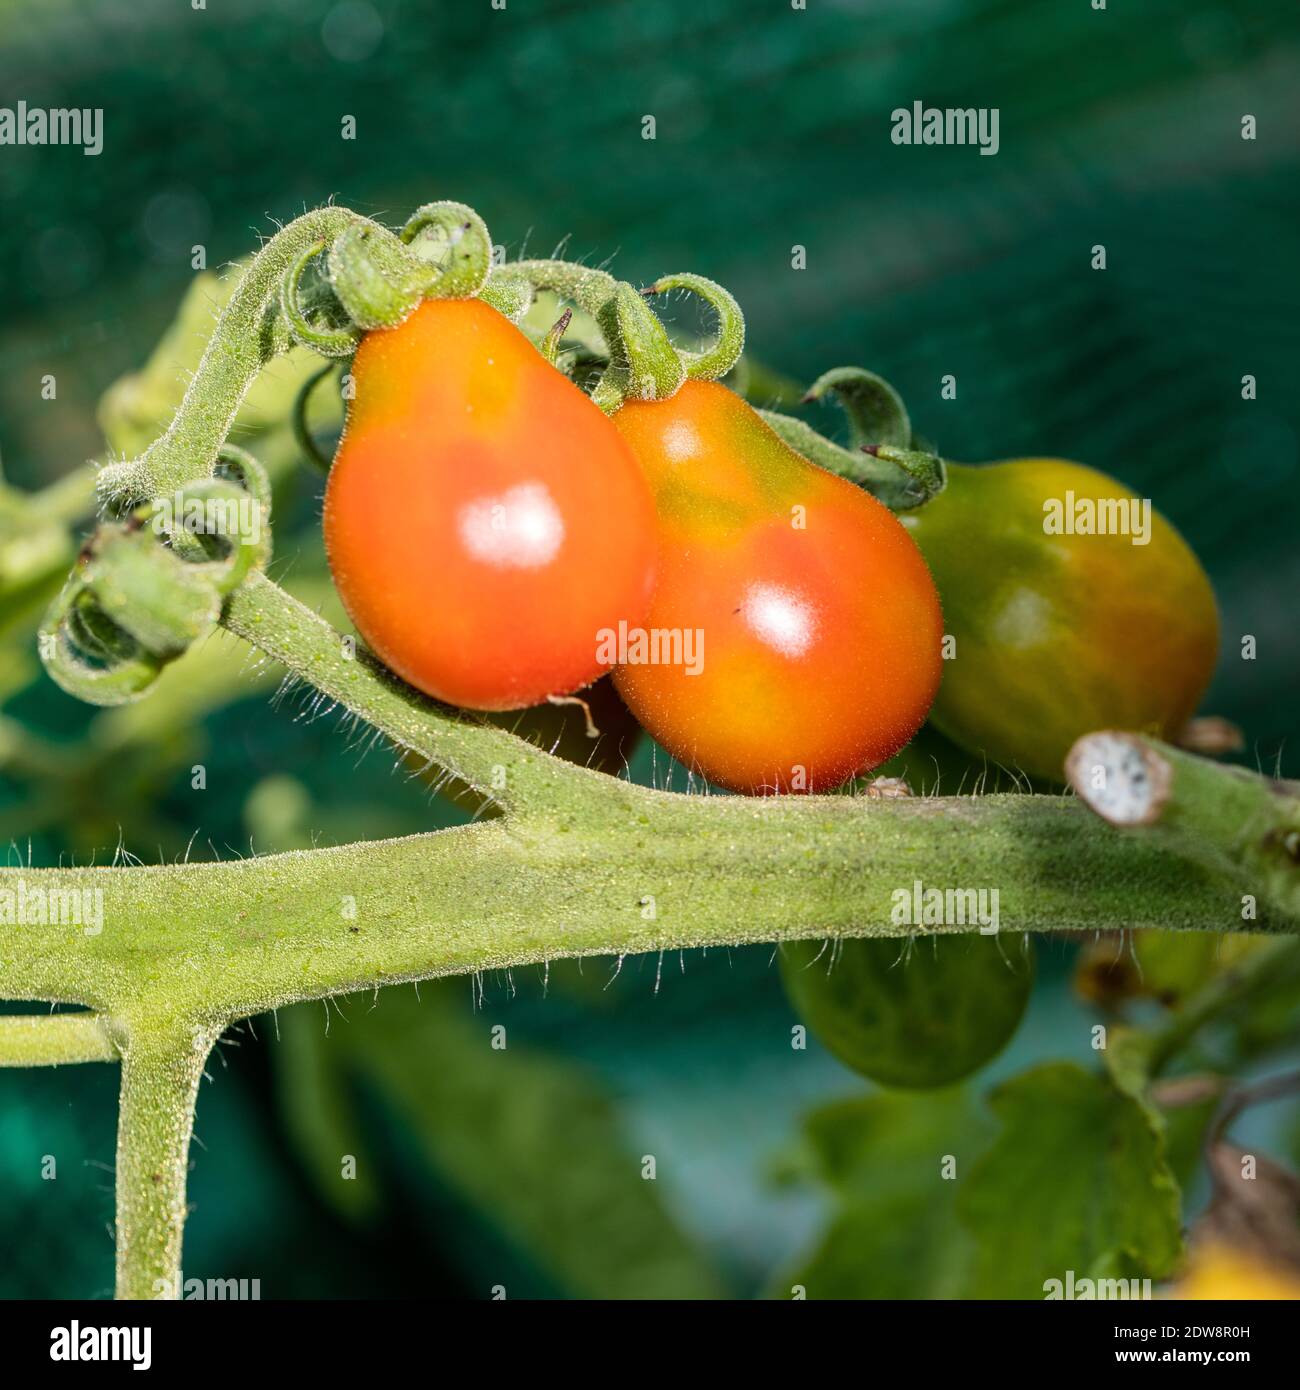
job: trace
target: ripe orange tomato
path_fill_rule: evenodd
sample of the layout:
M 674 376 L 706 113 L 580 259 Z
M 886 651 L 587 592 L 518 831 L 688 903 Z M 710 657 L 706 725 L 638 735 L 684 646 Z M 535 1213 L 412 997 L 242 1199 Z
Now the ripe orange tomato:
M 659 402 L 628 402 L 613 419 L 635 453 L 655 492 L 659 529 L 659 575 L 640 650 L 631 638 L 614 680 L 620 693 L 647 730 L 676 757 L 721 786 L 744 792 L 825 791 L 889 758 L 905 745 L 924 719 L 940 680 L 942 621 L 937 592 L 918 549 L 890 511 L 859 488 L 813 465 L 783 442 L 748 405 L 722 385 L 689 380 L 673 398 Z
M 351 367 L 355 391 L 325 494 L 324 533 L 333 580 L 355 625 L 378 657 L 411 685 L 447 703 L 482 710 L 519 709 L 587 685 L 612 664 L 601 656 L 602 632 L 644 619 L 654 581 L 655 527 L 653 500 L 632 453 L 608 419 L 499 312 L 479 300 L 427 300 L 400 326 L 366 335 Z

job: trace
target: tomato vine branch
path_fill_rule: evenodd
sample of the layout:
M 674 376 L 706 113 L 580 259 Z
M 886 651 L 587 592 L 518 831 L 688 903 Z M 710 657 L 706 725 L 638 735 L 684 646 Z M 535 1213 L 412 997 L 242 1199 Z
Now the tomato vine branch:
M 224 625 L 269 655 L 351 713 L 387 735 L 396 746 L 416 754 L 503 806 L 513 806 L 530 791 L 540 801 L 552 783 L 578 771 L 497 727 L 443 707 L 404 684 L 365 651 L 260 573 L 253 575 L 230 599 L 223 617 Z
M 335 237 L 357 220 L 357 215 L 345 208 L 327 207 L 301 216 L 272 237 L 246 267 L 239 284 L 225 307 L 172 424 L 138 459 L 109 464 L 99 472 L 98 485 L 101 501 L 114 508 L 129 505 L 174 492 L 192 480 L 210 472 L 255 375 L 273 358 L 291 345 L 288 327 L 280 312 L 280 287 L 285 272 L 315 243 Z
M 650 789 L 564 763 L 488 722 L 457 713 L 421 696 L 262 574 L 265 553 L 250 530 L 227 535 L 224 555 L 172 530 L 167 546 L 144 530 L 150 504 L 176 494 L 265 504 L 265 480 L 255 462 L 226 444 L 239 405 L 260 368 L 299 339 L 343 354 L 357 330 L 396 323 L 424 294 L 478 295 L 522 313 L 534 288 L 557 292 L 597 319 L 611 354 L 594 396 L 607 407 L 627 394 L 659 399 L 691 375 L 718 377 L 733 366 L 744 340 L 738 306 L 720 287 L 694 276 L 668 276 L 651 288 L 699 293 L 719 314 L 718 342 L 698 355 L 678 351 L 643 296 L 605 272 L 560 261 L 522 261 L 490 274 L 487 229 L 463 204 L 422 207 L 398 236 L 340 207 L 305 214 L 265 243 L 230 298 L 172 425 L 137 459 L 107 465 L 97 476 L 101 501 L 124 520 L 102 529 L 47 623 L 52 675 L 87 698 L 118 702 L 141 694 L 163 661 L 218 621 L 344 710 L 497 804 L 501 817 L 438 834 L 213 864 L 0 870 L 0 997 L 87 1005 L 93 1013 L 0 1019 L 0 1065 L 122 1059 L 117 1176 L 117 1288 L 122 1297 L 176 1296 L 193 1108 L 206 1057 L 222 1030 L 239 1019 L 294 1002 L 407 981 L 588 956 L 611 956 L 807 938 L 912 935 L 975 929 L 900 917 L 895 906 L 918 883 L 996 889 L 1001 926 L 1014 931 L 1173 929 L 1297 933 L 1294 797 L 1235 772 L 1151 744 L 1151 757 L 1170 760 L 1158 836 L 1108 825 L 1076 797 L 925 798 L 688 796 Z M 904 446 L 906 416 L 870 374 L 841 372 L 813 388 L 840 392 L 855 432 L 889 435 L 830 459 L 867 486 L 899 491 L 898 505 L 942 484 L 942 465 Z M 46 907 L 92 894 L 103 930 L 73 930 Z M 794 446 L 815 459 L 832 446 L 800 421 L 768 416 Z M 1240 903 L 1261 879 L 1259 913 L 1243 923 Z M 241 479 L 211 477 L 223 460 Z
M 65 1013 L 61 1014 L 0 1016 L 0 1066 L 39 1066 L 98 1061 L 117 1061 L 119 1054 L 104 1016 L 94 1013 Z

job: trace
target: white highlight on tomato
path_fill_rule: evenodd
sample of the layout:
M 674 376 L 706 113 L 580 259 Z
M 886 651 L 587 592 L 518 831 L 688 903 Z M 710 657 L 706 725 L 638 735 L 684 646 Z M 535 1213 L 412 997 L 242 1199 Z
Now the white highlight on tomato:
M 669 460 L 676 464 L 696 456 L 702 452 L 702 442 L 693 424 L 683 419 L 672 423 L 665 431 L 662 438 L 664 451 Z
M 811 645 L 816 629 L 816 616 L 813 606 L 790 590 L 774 584 L 755 583 L 747 589 L 741 607 L 742 618 L 752 632 L 768 645 L 782 655 L 793 658 L 802 656 Z
M 1026 586 L 1010 593 L 991 617 L 991 630 L 996 641 L 1003 646 L 1018 649 L 1030 648 L 1047 640 L 1051 635 L 1052 618 L 1050 605 L 1046 597 Z
M 481 498 L 462 507 L 457 518 L 460 537 L 468 553 L 476 559 L 499 568 L 538 568 L 550 562 L 560 550 L 565 534 L 563 517 L 545 486 L 537 482 L 516 485 L 497 497 Z

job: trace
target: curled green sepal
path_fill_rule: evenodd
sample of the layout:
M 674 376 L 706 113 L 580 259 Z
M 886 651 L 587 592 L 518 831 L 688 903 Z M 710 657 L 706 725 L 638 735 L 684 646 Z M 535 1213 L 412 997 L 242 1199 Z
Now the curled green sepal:
M 439 267 L 415 255 L 396 234 L 373 223 L 357 221 L 344 230 L 329 247 L 328 274 L 331 287 L 352 323 L 363 332 L 396 326 L 412 313 L 440 277 Z
M 159 543 L 157 536 L 134 524 L 102 526 L 81 566 L 81 582 L 109 622 L 160 661 L 172 659 L 214 628 L 220 616 L 221 600 L 216 587 L 202 565 L 190 564 Z
M 53 679 L 68 692 L 95 705 L 116 705 L 142 696 L 164 665 L 212 630 L 220 618 L 225 598 L 269 557 L 269 482 L 263 466 L 243 450 L 227 443 L 219 449 L 218 464 L 226 473 L 191 483 L 170 496 L 161 496 L 136 509 L 124 522 L 103 524 L 83 550 L 75 571 L 49 611 L 40 633 L 40 656 Z
M 221 445 L 218 451 L 218 476 L 230 478 L 252 496 L 262 509 L 263 522 L 268 522 L 273 498 L 270 478 L 265 468 L 256 457 L 246 450 L 227 441 Z
M 321 239 L 306 248 L 298 258 L 287 267 L 281 282 L 280 297 L 281 314 L 294 340 L 328 357 L 347 356 L 356 350 L 357 334 L 350 329 L 331 326 L 318 326 L 311 321 L 311 306 L 303 293 L 303 278 L 307 269 L 326 247 L 326 241 Z
M 591 399 L 606 413 L 614 413 L 627 399 L 664 400 L 674 395 L 687 378 L 714 380 L 732 370 L 744 346 L 744 319 L 736 300 L 721 286 L 701 276 L 683 273 L 662 277 L 641 293 L 601 269 L 555 259 L 517 261 L 497 272 L 489 286 L 494 286 L 499 275 L 503 287 L 521 278 L 533 292 L 548 291 L 571 302 L 594 320 L 609 351 L 608 364 L 591 390 Z M 698 295 L 714 308 L 719 321 L 717 342 L 703 352 L 682 351 L 673 344 L 664 325 L 648 305 L 647 296 L 679 288 Z M 591 356 L 589 347 L 583 353 L 584 367 Z
M 838 367 L 823 373 L 804 395 L 803 403 L 818 401 L 831 392 L 843 408 L 848 420 L 852 449 L 871 445 L 885 445 L 907 450 L 914 444 L 909 415 L 899 394 L 888 382 L 874 373 L 858 367 Z
M 254 568 L 263 568 L 270 556 L 269 487 L 264 470 L 251 456 L 226 444 L 220 454 L 220 466 L 235 471 L 241 482 L 221 475 L 195 482 L 171 498 L 158 498 L 151 505 L 147 519 L 157 535 L 222 597 L 237 587 Z
M 482 289 L 491 267 L 491 240 L 485 223 L 471 208 L 461 203 L 441 202 L 424 205 L 413 214 L 398 236 L 373 222 L 358 220 L 346 228 L 331 244 L 328 255 L 328 275 L 331 288 L 356 328 L 365 331 L 396 326 L 412 313 L 424 297 L 432 295 L 442 298 L 473 297 Z
M 592 401 L 609 414 L 629 398 L 650 401 L 667 399 L 674 395 L 686 379 L 686 367 L 662 323 L 649 307 L 644 297 L 626 282 L 619 282 L 612 296 L 596 319 L 607 341 L 616 347 L 614 356 L 592 392 Z
M 702 276 L 689 273 L 679 273 L 658 278 L 654 284 L 642 291 L 643 295 L 650 296 L 677 289 L 696 294 L 712 307 L 718 318 L 717 338 L 713 346 L 703 352 L 681 352 L 687 378 L 710 381 L 719 380 L 735 367 L 743 350 L 745 338 L 745 326 L 743 314 L 737 301 L 723 286 Z
M 333 462 L 319 447 L 311 431 L 307 416 L 308 406 L 314 390 L 324 378 L 336 369 L 335 363 L 331 360 L 305 380 L 297 391 L 291 412 L 291 424 L 295 440 L 305 457 L 323 474 L 327 475 Z
M 942 491 L 947 483 L 946 461 L 934 453 L 889 445 L 863 445 L 860 452 L 865 456 L 900 471 L 905 481 L 900 484 L 897 500 L 889 504 L 896 510 L 906 510 L 923 504 Z
M 936 455 L 890 446 L 868 446 L 857 449 L 847 449 L 827 439 L 804 421 L 778 412 L 759 410 L 758 414 L 788 445 L 815 464 L 862 487 L 893 511 L 909 510 L 923 504 L 943 489 L 946 481 L 946 470 L 943 460 Z
M 408 220 L 400 234 L 400 241 L 409 247 L 413 257 L 435 269 L 436 294 L 440 298 L 466 298 L 479 295 L 488 280 L 492 258 L 492 245 L 487 226 L 481 216 L 466 204 L 448 201 L 440 201 L 422 205 Z
M 534 300 L 533 284 L 524 276 L 513 272 L 508 267 L 495 270 L 490 274 L 477 296 L 512 322 L 518 324 L 528 312 Z
M 155 681 L 164 663 L 104 616 L 93 596 L 86 590 L 80 574 L 74 572 L 51 605 L 38 635 L 38 649 L 43 665 L 55 683 L 73 697 L 97 706 L 116 706 L 140 698 Z

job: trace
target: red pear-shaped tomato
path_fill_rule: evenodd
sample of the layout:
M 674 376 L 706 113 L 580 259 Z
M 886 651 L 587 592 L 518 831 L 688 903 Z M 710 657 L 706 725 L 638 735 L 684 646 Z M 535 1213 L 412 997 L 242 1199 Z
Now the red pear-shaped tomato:
M 417 689 L 454 705 L 486 710 L 521 708 L 584 687 L 610 666 L 604 634 L 644 620 L 654 580 L 655 527 L 652 497 L 635 459 L 611 422 L 502 315 L 480 300 L 428 300 L 398 328 L 368 333 L 353 359 L 354 398 L 325 492 L 324 531 L 330 567 L 341 598 L 362 636 L 382 661 Z
M 940 679 L 942 620 L 937 593 L 922 555 L 893 514 L 862 490 L 811 464 L 782 441 L 744 401 L 721 385 L 691 381 L 666 402 L 628 402 L 613 417 L 654 489 L 659 523 L 659 576 L 644 635 L 628 634 L 614 681 L 642 725 L 676 757 L 723 787 L 746 792 L 825 791 L 891 757 L 924 721 Z

